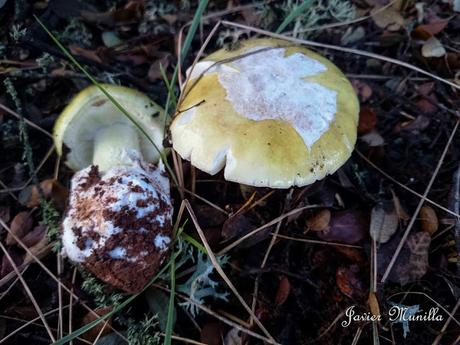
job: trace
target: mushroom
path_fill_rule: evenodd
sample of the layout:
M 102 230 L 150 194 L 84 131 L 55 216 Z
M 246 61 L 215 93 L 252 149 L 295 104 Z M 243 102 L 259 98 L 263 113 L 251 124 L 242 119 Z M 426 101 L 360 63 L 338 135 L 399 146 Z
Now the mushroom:
M 169 182 L 161 162 L 157 168 L 152 163 L 158 160 L 159 153 L 134 124 L 121 113 L 97 87 L 91 86 L 80 92 L 63 111 L 56 123 L 54 130 L 55 143 L 58 153 L 62 155 L 64 143 L 70 150 L 66 162 L 69 167 L 77 171 L 71 180 L 71 194 L 67 212 L 63 222 L 62 241 L 64 254 L 74 262 L 79 263 L 103 281 L 115 287 L 131 293 L 140 291 L 156 272 L 168 253 L 172 235 L 172 206 L 169 189 Z M 152 138 L 158 148 L 162 148 L 164 114 L 159 106 L 139 92 L 124 87 L 103 85 L 107 92 L 128 111 L 134 119 Z
M 280 188 L 308 185 L 336 171 L 349 158 L 356 142 L 359 104 L 352 85 L 337 67 L 325 58 L 305 48 L 284 40 L 270 39 L 251 39 L 240 43 L 236 50 L 221 49 L 195 65 L 189 73 L 189 81 L 183 89 L 183 96 L 178 112 L 170 128 L 174 150 L 183 158 L 191 161 L 192 165 L 209 174 L 215 174 L 224 168 L 224 179 L 247 185 Z

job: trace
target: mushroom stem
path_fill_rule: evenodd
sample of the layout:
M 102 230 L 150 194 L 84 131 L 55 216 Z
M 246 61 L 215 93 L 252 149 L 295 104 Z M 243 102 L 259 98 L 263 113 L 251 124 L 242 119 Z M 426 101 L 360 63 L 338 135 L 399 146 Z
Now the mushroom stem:
M 132 160 L 127 153 L 134 150 L 140 154 L 141 153 L 137 130 L 130 125 L 125 123 L 117 123 L 99 130 L 95 139 L 93 157 L 93 164 L 98 166 L 100 172 L 104 172 L 114 167 L 121 166 L 129 166 L 133 164 Z

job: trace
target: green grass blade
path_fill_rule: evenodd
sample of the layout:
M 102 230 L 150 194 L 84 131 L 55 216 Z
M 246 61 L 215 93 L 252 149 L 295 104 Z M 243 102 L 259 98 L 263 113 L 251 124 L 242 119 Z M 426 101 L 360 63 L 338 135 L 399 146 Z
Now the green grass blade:
M 175 184 L 178 185 L 178 182 L 173 170 L 172 170 L 167 161 L 166 156 L 157 146 L 145 130 L 138 124 L 130 113 L 115 99 L 100 85 L 97 81 L 72 55 L 60 42 L 48 29 L 40 20 L 37 16 L 33 15 L 35 19 L 43 29 L 50 37 L 53 41 L 69 60 L 90 80 L 93 84 L 97 86 L 102 93 L 136 126 L 139 130 L 150 142 L 155 148 L 158 152 L 166 168 L 170 174 Z
M 170 295 L 168 307 L 168 314 L 166 327 L 165 332 L 164 345 L 171 345 L 173 329 L 174 315 L 174 311 L 175 289 L 175 258 L 173 257 L 170 261 Z
M 279 34 L 290 24 L 300 15 L 312 4 L 313 0 L 306 0 L 301 4 L 295 7 L 283 21 L 279 26 L 276 31 L 277 34 Z

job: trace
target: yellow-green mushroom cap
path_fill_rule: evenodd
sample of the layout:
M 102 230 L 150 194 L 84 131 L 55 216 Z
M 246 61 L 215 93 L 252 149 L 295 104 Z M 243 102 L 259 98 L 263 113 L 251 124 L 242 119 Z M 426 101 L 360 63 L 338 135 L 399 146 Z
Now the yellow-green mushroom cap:
M 125 162 L 132 162 L 126 156 L 127 152 L 133 149 L 139 152 L 145 162 L 157 162 L 160 155 L 157 149 L 162 150 L 165 116 L 163 110 L 145 94 L 129 88 L 115 85 L 102 84 L 103 88 L 130 114 L 138 125 L 142 127 L 155 144 L 157 148 L 150 141 L 135 125 L 135 124 L 120 111 L 97 86 L 90 86 L 79 92 L 66 107 L 57 120 L 53 132 L 54 142 L 59 155 L 63 154 L 63 145 L 67 146 L 70 150 L 66 158 L 66 163 L 72 170 L 80 170 L 93 164 L 98 165 L 100 171 L 105 171 L 115 166 L 123 166 Z
M 242 42 L 237 50 L 221 49 L 195 65 L 190 76 L 190 80 L 184 88 L 184 96 L 171 127 L 173 148 L 185 159 L 190 160 L 195 167 L 212 175 L 224 168 L 224 175 L 227 180 L 249 185 L 277 188 L 308 185 L 333 173 L 343 165 L 350 156 L 356 142 L 359 107 L 358 99 L 350 82 L 336 66 L 325 58 L 305 48 L 284 40 L 266 39 L 253 39 Z

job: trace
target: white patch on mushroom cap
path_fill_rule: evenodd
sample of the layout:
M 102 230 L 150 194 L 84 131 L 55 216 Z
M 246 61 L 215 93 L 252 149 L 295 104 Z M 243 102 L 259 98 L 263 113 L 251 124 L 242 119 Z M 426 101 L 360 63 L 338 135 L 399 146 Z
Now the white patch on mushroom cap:
M 263 46 L 257 46 L 245 51 L 245 54 L 252 52 L 254 53 L 225 64 L 219 64 L 212 66 L 213 62 L 205 61 L 198 63 L 192 72 L 191 79 L 200 76 L 199 72 L 207 74 L 217 73 L 220 84 L 224 87 L 227 93 L 226 99 L 230 102 L 239 114 L 249 119 L 258 121 L 272 119 L 284 120 L 291 124 L 309 148 L 328 130 L 337 110 L 336 97 L 336 92 L 317 83 L 303 79 L 326 71 L 327 67 L 318 61 L 300 53 L 295 53 L 285 57 L 285 48 L 277 48 L 269 49 Z
M 159 202 L 160 198 L 166 205 L 171 206 L 167 212 L 160 212 L 149 222 L 158 224 L 160 230 L 168 221 L 170 225 L 172 218 L 172 209 L 169 193 L 169 182 L 162 168 L 153 168 L 149 166 L 143 166 L 142 161 L 132 167 L 114 168 L 110 170 L 102 177 L 100 182 L 88 187 L 84 187 L 90 175 L 91 166 L 76 173 L 72 180 L 71 193 L 68 212 L 63 222 L 63 232 L 62 236 L 63 252 L 72 260 L 76 262 L 83 262 L 93 253 L 94 249 L 101 248 L 110 237 L 125 230 L 115 226 L 114 221 L 106 216 L 106 212 L 118 212 L 126 209 L 136 213 L 136 217 L 140 219 L 155 211 L 159 210 Z M 126 248 L 116 247 L 106 254 L 115 259 L 124 259 L 128 261 L 137 260 L 139 257 L 127 257 Z M 78 245 L 78 230 L 82 235 L 96 233 L 98 238 L 93 238 L 85 242 L 83 250 Z M 156 200 L 156 202 L 149 202 L 143 207 L 138 206 L 138 201 Z M 139 187 L 139 191 L 133 191 L 131 187 Z M 106 183 L 115 178 L 116 183 Z M 139 231 L 146 231 L 146 228 L 139 227 Z M 165 246 L 170 242 L 162 241 Z M 165 234 L 161 236 L 170 239 Z M 84 207 L 82 212 L 82 202 Z

